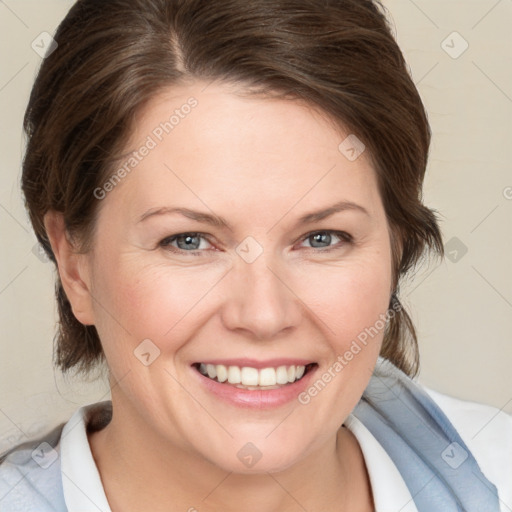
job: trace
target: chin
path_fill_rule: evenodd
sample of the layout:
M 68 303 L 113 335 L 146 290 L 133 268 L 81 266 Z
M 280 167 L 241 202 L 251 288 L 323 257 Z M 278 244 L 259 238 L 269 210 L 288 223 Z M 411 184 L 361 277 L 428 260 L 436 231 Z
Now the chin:
M 212 447 L 207 451 L 202 451 L 204 457 L 216 466 L 228 472 L 240 474 L 252 474 L 279 473 L 295 465 L 307 456 L 306 449 L 308 442 L 297 438 L 290 442 L 291 437 L 285 439 L 281 436 L 276 435 L 274 439 L 269 439 L 267 431 L 258 437 L 254 436 L 243 438 L 239 436 L 230 442 L 217 445 L 212 452 Z
M 230 473 L 248 475 L 258 475 L 270 473 L 279 473 L 284 471 L 298 463 L 300 459 L 297 453 L 283 453 L 279 452 L 277 453 L 262 455 L 260 459 L 251 463 L 238 460 L 231 457 L 217 461 L 212 461 L 220 468 Z

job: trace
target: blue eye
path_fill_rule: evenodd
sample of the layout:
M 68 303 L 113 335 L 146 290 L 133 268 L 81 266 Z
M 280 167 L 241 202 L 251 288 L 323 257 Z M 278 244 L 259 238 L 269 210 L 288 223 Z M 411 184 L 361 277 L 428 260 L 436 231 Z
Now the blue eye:
M 346 243 L 352 243 L 353 239 L 351 235 L 345 232 L 328 230 L 324 231 L 318 231 L 307 234 L 306 236 L 302 238 L 302 241 L 310 241 L 310 248 L 315 249 L 323 249 L 324 251 L 337 248 L 336 245 L 340 244 L 330 245 L 334 237 L 339 239 Z
M 211 245 L 207 238 L 204 234 L 195 232 L 187 232 L 173 235 L 162 240 L 158 245 L 165 249 L 179 254 L 183 254 L 187 253 L 191 255 L 198 256 L 202 255 L 208 248 L 201 245 L 201 241 L 204 240 Z M 353 243 L 353 237 L 346 232 L 329 230 L 310 232 L 301 238 L 301 242 L 309 241 L 311 245 L 307 249 L 320 249 L 316 252 L 327 252 L 331 250 L 339 248 L 344 245 Z M 339 242 L 332 246 L 333 239 L 339 239 Z
M 199 233 L 183 233 L 175 235 L 166 238 L 160 242 L 160 246 L 167 248 L 174 252 L 183 253 L 187 252 L 193 255 L 200 255 L 203 248 L 200 248 L 201 244 L 201 239 L 207 240 L 203 234 Z M 173 242 L 177 243 L 178 247 L 171 245 Z

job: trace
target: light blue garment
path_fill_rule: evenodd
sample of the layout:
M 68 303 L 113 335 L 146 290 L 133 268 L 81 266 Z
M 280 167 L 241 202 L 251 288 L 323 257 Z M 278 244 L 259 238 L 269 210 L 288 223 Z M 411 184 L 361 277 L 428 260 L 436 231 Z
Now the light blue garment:
M 397 467 L 409 490 L 419 512 L 499 512 L 499 502 L 497 489 L 483 474 L 470 451 L 444 413 L 422 388 L 390 362 L 379 357 L 371 379 L 361 399 L 352 414 L 361 421 L 383 447 Z
M 453 426 L 438 406 L 416 383 L 390 363 L 379 357 L 374 373 L 360 401 L 352 413 L 374 436 L 393 460 L 409 489 L 419 512 L 499 512 L 497 488 L 482 474 L 476 461 Z M 63 494 L 59 442 L 63 424 L 42 438 L 25 443 L 0 456 L 0 512 L 67 512 Z
M 0 512 L 67 512 L 63 492 L 60 459 L 60 449 L 58 445 L 64 424 L 60 424 L 44 437 L 21 444 L 0 457 Z M 51 460 L 47 457 L 50 447 L 56 450 L 59 456 L 53 463 L 49 464 Z

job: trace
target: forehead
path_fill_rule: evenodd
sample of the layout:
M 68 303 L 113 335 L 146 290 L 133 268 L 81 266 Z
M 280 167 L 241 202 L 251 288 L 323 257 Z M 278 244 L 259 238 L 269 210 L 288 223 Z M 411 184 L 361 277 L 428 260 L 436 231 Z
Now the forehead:
M 196 82 L 186 86 L 176 86 L 162 91 L 150 100 L 138 114 L 133 133 L 132 141 L 143 141 L 146 136 L 151 135 L 159 145 L 176 146 L 186 138 L 188 143 L 180 148 L 194 154 L 196 148 L 208 145 L 227 154 L 236 147 L 242 150 L 259 147 L 267 151 L 257 154 L 247 154 L 246 159 L 272 154 L 282 156 L 285 150 L 295 149 L 294 153 L 313 158 L 319 158 L 314 150 L 337 152 L 338 145 L 349 133 L 343 128 L 336 124 L 317 108 L 298 99 L 283 99 L 249 95 L 247 90 L 233 84 Z M 294 154 L 287 154 L 290 159 Z
M 301 202 L 303 207 L 322 206 L 342 199 L 361 202 L 370 210 L 377 208 L 379 202 L 374 170 L 365 151 L 355 161 L 347 158 L 345 139 L 350 135 L 318 111 L 298 101 L 245 96 L 240 89 L 222 84 L 207 84 L 198 82 L 187 86 L 173 87 L 152 98 L 138 114 L 127 150 L 138 153 L 137 161 L 117 191 L 130 199 L 126 202 L 137 210 L 172 204 L 177 200 L 195 203 L 190 207 L 210 204 L 249 208 L 254 205 L 263 216 L 274 206 L 283 210 Z

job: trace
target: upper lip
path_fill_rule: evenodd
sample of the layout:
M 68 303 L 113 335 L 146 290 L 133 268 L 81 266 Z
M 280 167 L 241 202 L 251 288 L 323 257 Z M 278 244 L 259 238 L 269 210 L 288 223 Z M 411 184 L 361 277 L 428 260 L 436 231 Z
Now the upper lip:
M 206 364 L 230 366 L 249 367 L 259 369 L 271 367 L 276 368 L 280 366 L 306 366 L 315 362 L 307 359 L 293 358 L 277 358 L 264 360 L 260 360 L 245 358 L 238 358 L 236 359 L 210 359 L 200 360 L 193 364 L 201 363 Z

